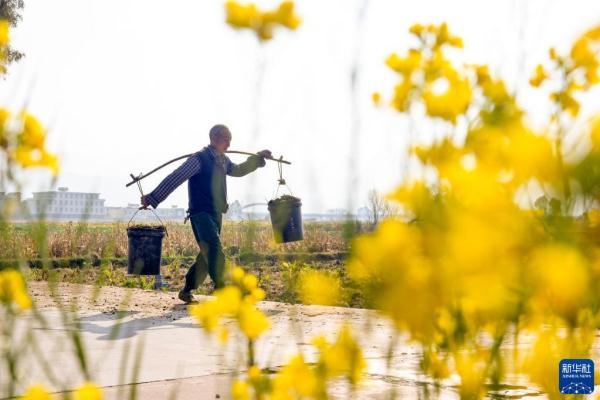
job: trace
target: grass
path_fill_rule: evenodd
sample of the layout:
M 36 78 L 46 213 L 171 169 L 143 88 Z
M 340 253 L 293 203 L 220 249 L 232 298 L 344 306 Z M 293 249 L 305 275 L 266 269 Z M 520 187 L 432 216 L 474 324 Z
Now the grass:
M 5 223 L 0 226 L 0 239 L 3 244 L 0 248 L 0 260 L 19 259 L 92 257 L 101 258 L 122 258 L 127 256 L 127 224 L 119 222 L 109 223 L 90 223 L 83 221 L 79 222 L 14 223 Z M 225 248 L 229 248 L 231 253 L 253 253 L 268 254 L 287 253 L 344 252 L 348 250 L 348 238 L 343 222 L 304 222 L 304 240 L 290 243 L 278 244 L 274 242 L 270 223 L 266 221 L 224 221 L 221 236 Z M 195 256 L 199 250 L 189 224 L 171 222 L 166 224 L 168 234 L 163 241 L 163 256 L 168 257 Z M 45 238 L 46 246 L 38 246 L 40 236 Z

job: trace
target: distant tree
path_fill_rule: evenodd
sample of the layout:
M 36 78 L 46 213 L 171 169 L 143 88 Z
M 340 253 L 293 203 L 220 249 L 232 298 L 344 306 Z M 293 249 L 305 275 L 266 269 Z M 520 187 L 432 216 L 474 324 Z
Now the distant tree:
M 373 189 L 369 192 L 368 196 L 369 208 L 370 215 L 369 216 L 369 221 L 373 228 L 383 219 L 395 216 L 399 214 L 399 208 L 394 204 L 385 199 L 385 197 L 377 191 Z

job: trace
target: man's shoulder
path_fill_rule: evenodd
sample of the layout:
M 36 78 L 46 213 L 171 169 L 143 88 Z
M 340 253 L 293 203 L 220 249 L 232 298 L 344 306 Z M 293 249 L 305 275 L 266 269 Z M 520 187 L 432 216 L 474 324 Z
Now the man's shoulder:
M 193 154 L 193 158 L 194 157 L 198 159 L 201 160 L 207 157 L 212 157 L 212 155 L 210 150 L 207 145 L 199 151 Z

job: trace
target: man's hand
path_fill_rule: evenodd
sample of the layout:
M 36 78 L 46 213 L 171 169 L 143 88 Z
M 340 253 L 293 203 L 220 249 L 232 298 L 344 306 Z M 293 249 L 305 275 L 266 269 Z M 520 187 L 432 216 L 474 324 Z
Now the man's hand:
M 262 157 L 267 158 L 272 158 L 272 154 L 270 150 L 263 150 L 257 153 L 257 154 Z
M 140 199 L 141 205 L 139 208 L 140 210 L 143 209 L 147 209 L 150 204 L 146 197 L 146 195 L 142 195 Z

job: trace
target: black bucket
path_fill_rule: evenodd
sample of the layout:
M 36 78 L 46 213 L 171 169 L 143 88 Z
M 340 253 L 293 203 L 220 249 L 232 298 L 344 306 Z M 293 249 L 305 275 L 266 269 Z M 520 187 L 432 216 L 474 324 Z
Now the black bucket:
M 127 228 L 128 240 L 128 274 L 141 275 L 159 275 L 160 273 L 162 240 L 165 234 L 166 230 L 164 226 L 133 226 Z
M 284 243 L 303 240 L 303 234 L 301 210 L 301 203 L 300 199 L 292 196 L 283 196 L 279 198 L 269 201 L 268 208 L 270 214 L 274 235 L 275 243 Z

